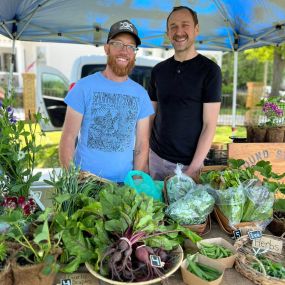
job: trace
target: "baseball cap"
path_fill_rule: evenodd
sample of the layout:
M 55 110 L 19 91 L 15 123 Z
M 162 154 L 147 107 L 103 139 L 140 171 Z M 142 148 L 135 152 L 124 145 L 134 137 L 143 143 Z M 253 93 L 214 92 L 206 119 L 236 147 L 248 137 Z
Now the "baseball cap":
M 130 21 L 126 20 L 122 20 L 113 24 L 110 29 L 108 36 L 107 43 L 108 43 L 110 39 L 111 39 L 120 33 L 128 33 L 134 36 L 136 43 L 137 46 L 141 44 L 141 41 L 138 35 L 138 32 L 136 27 Z

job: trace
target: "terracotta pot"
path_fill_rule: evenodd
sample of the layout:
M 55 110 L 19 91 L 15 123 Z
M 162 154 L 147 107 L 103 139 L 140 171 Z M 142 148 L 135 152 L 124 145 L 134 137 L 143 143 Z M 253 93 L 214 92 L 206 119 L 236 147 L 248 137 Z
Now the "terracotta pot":
M 266 142 L 283 142 L 284 138 L 284 134 L 285 128 L 283 127 L 272 127 L 267 129 L 266 138 Z
M 252 130 L 253 134 L 252 142 L 265 142 L 266 135 L 267 131 L 267 128 L 265 128 L 256 126 L 251 128 L 254 130 Z

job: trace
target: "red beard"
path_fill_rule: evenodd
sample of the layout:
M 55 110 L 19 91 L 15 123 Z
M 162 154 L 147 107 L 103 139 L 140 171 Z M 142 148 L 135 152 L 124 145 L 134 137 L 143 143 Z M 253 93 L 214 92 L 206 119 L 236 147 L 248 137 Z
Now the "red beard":
M 134 66 L 135 62 L 135 58 L 131 59 L 130 60 L 126 66 L 121 66 L 116 63 L 116 57 L 111 55 L 108 55 L 107 59 L 107 63 L 108 65 L 116 76 L 122 77 L 130 74 Z

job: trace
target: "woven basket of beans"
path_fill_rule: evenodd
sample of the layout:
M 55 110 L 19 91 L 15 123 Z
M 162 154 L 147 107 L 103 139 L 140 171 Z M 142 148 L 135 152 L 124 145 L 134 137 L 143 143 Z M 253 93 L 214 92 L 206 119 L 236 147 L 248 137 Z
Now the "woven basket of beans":
M 237 251 L 237 256 L 235 266 L 236 270 L 254 283 L 261 285 L 285 285 L 285 270 L 284 263 L 285 265 L 284 247 L 283 242 L 285 236 L 277 237 L 269 235 L 263 235 L 264 237 L 268 237 L 275 240 L 282 241 L 282 252 L 281 254 L 270 251 L 268 251 L 259 255 L 255 255 L 253 251 L 252 243 L 247 234 L 238 239 L 235 243 L 235 247 Z

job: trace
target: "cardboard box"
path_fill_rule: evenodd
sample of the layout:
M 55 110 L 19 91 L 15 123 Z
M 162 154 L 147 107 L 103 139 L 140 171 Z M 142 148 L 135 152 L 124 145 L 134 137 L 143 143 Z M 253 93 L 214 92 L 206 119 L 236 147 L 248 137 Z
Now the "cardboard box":
M 63 273 L 58 273 L 56 276 L 55 280 L 54 285 L 100 285 L 99 280 L 90 273 L 89 272 L 75 273 L 77 272 L 69 274 Z
M 219 264 L 218 263 L 213 261 L 213 259 L 206 259 L 206 257 L 200 254 L 197 254 L 197 260 L 198 262 L 206 265 L 218 270 L 218 271 L 222 272 L 221 276 L 217 279 L 213 281 L 207 281 L 203 279 L 200 278 L 194 274 L 188 271 L 187 266 L 188 268 L 187 260 L 185 259 L 181 265 L 181 270 L 183 282 L 188 285 L 217 285 L 221 283 L 224 275 L 224 267 Z
M 237 256 L 237 252 L 234 246 L 227 241 L 222 238 L 218 237 L 219 238 L 204 239 L 196 244 L 199 249 L 201 248 L 201 243 L 204 243 L 202 242 L 213 244 L 220 245 L 232 251 L 233 253 L 234 254 L 228 257 L 216 259 L 213 259 L 209 257 L 205 256 L 206 259 L 211 261 L 216 262 L 223 266 L 224 269 L 231 268 L 233 267 L 235 260 Z

